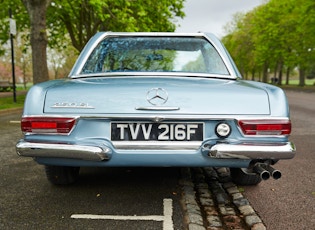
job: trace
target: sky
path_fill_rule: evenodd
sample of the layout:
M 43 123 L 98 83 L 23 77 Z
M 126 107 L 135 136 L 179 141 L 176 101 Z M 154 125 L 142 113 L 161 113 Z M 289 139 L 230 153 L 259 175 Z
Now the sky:
M 176 28 L 176 32 L 197 32 L 201 31 L 214 33 L 216 36 L 221 37 L 225 35 L 223 27 L 229 22 L 231 22 L 235 13 L 240 12 L 245 13 L 253 9 L 257 6 L 263 4 L 264 0 L 186 0 L 184 3 L 184 11 L 186 15 L 183 19 L 179 19 L 177 23 L 181 26 Z

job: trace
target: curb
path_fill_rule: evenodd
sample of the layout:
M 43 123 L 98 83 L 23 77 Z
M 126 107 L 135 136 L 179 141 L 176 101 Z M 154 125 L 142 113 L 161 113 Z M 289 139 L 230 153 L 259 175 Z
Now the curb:
M 180 182 L 183 192 L 183 199 L 185 215 L 188 230 L 213 230 L 236 229 L 266 230 L 266 227 L 260 218 L 255 212 L 246 198 L 245 199 L 237 187 L 231 180 L 229 176 L 229 170 L 226 168 L 214 168 L 208 167 L 206 168 L 183 168 L 181 172 L 181 178 Z

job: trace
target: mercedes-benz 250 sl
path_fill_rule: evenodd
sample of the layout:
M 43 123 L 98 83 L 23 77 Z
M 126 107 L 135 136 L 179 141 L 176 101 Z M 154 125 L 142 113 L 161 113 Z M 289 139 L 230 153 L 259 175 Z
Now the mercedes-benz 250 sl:
M 271 166 L 280 160 L 293 158 L 295 154 L 295 145 L 288 140 L 291 130 L 288 104 L 284 91 L 277 87 L 266 83 L 243 80 L 231 57 L 217 37 L 207 33 L 133 33 L 99 32 L 89 41 L 80 55 L 67 79 L 53 80 L 35 85 L 28 91 L 21 123 L 21 127 L 25 137 L 16 144 L 17 153 L 22 156 L 33 157 L 36 162 L 45 166 L 47 179 L 54 184 L 69 184 L 78 180 L 80 167 L 226 167 L 230 169 L 232 179 L 239 184 L 254 185 L 270 177 L 277 179 L 281 177 L 281 172 Z

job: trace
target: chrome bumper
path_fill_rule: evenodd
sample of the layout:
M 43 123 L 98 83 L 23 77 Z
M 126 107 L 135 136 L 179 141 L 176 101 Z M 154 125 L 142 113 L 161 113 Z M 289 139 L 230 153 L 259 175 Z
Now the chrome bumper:
M 38 157 L 65 158 L 85 160 L 94 161 L 101 161 L 109 159 L 109 153 L 111 152 L 110 148 L 86 145 L 63 144 L 53 143 L 39 143 L 27 142 L 22 140 L 17 143 L 16 148 L 17 153 L 19 156 L 32 157 Z
M 283 143 L 263 143 L 265 144 L 257 143 L 217 143 L 213 145 L 203 145 L 201 148 L 202 152 L 211 158 L 220 159 L 287 159 L 292 159 L 295 155 L 295 147 L 293 143 L 289 142 L 285 142 Z M 112 150 L 108 147 L 94 143 L 90 145 L 86 144 L 72 144 L 50 143 L 27 142 L 27 141 L 22 140 L 17 143 L 16 148 L 17 154 L 21 156 L 30 157 L 60 158 L 75 159 L 93 161 L 101 161 L 110 159 L 110 155 L 112 154 Z M 178 153 L 178 156 L 182 157 L 186 155 Z M 181 152 L 174 147 L 174 151 Z
M 294 157 L 296 149 L 294 144 L 292 142 L 274 143 L 251 143 L 245 142 L 243 143 L 218 143 L 214 145 L 207 147 L 203 147 L 203 150 L 207 152 L 209 156 L 214 158 L 237 159 L 290 159 Z

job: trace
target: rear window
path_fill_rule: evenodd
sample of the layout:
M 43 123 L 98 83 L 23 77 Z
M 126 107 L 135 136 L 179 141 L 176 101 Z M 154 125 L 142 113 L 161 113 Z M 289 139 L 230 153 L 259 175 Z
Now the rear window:
M 83 67 L 82 74 L 123 71 L 126 72 L 132 71 L 143 72 L 187 72 L 213 74 L 228 75 L 229 73 L 223 61 L 218 53 L 212 45 L 205 38 L 189 37 L 108 37 L 101 42 L 94 50 Z

